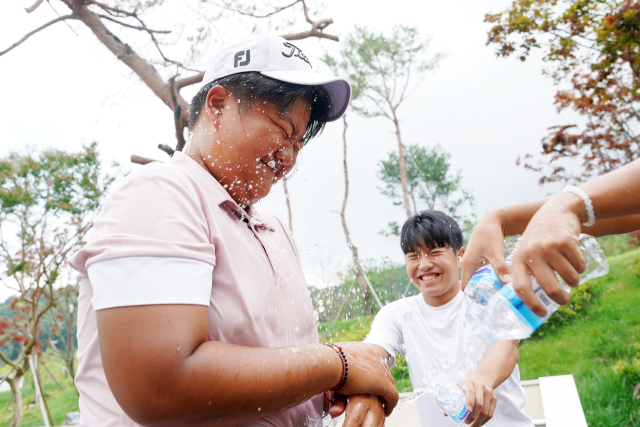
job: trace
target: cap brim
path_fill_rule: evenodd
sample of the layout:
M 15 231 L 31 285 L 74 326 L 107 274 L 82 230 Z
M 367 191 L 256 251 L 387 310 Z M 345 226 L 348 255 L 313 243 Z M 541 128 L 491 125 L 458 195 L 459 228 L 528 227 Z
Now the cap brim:
M 300 85 L 317 86 L 322 86 L 327 90 L 330 96 L 330 109 L 327 121 L 334 121 L 340 118 L 346 110 L 350 101 L 351 89 L 349 82 L 343 78 L 331 75 L 309 72 L 293 70 L 276 70 L 274 71 L 260 71 L 261 74 L 277 80 Z

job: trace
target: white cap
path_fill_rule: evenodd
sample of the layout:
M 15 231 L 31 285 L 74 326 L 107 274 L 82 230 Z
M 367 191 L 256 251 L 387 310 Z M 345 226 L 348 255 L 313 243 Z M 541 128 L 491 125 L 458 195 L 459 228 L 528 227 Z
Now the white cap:
M 331 75 L 315 73 L 308 59 L 301 50 L 290 42 L 279 36 L 264 34 L 238 42 L 223 45 L 217 53 L 205 72 L 201 88 L 210 83 L 219 79 L 233 74 L 249 72 L 258 72 L 265 76 L 281 81 L 300 85 L 321 86 L 327 90 L 330 96 L 330 110 L 327 121 L 334 121 L 341 117 L 348 105 L 351 94 L 351 87 L 346 79 Z

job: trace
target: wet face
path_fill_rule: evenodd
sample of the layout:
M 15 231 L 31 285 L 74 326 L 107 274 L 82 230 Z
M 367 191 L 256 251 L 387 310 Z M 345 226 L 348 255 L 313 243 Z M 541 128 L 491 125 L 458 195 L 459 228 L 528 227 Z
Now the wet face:
M 457 294 L 460 288 L 459 273 L 459 259 L 464 253 L 464 248 L 460 248 L 457 253 L 449 246 L 444 247 L 436 247 L 432 249 L 424 248 L 419 248 L 414 252 L 409 252 L 405 256 L 407 274 L 412 283 L 418 288 L 427 303 L 432 306 L 441 306 L 452 300 Z
M 266 196 L 276 182 L 293 169 L 299 152 L 304 144 L 300 140 L 304 133 L 311 114 L 311 107 L 304 98 L 300 98 L 286 111 L 280 112 L 275 104 L 256 100 L 253 104 L 242 105 L 242 99 L 237 100 L 221 86 L 216 86 L 210 90 L 200 118 L 191 138 L 187 153 L 209 171 L 228 192 L 239 205 L 249 206 Z

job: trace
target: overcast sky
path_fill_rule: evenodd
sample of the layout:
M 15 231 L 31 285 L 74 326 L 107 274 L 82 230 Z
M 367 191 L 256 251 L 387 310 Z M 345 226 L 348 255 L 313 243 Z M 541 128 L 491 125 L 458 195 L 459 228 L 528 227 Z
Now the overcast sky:
M 557 113 L 553 104 L 554 87 L 551 80 L 542 75 L 543 64 L 537 52 L 524 64 L 514 58 L 499 59 L 485 43 L 489 25 L 482 23 L 485 13 L 505 10 L 512 0 L 457 0 L 453 1 L 415 0 L 378 1 L 328 0 L 322 16 L 335 20 L 325 31 L 339 35 L 347 34 L 357 24 L 388 32 L 396 23 L 414 26 L 433 40 L 430 53 L 441 52 L 447 55 L 399 110 L 404 143 L 428 147 L 439 144 L 452 153 L 453 169 L 462 171 L 464 185 L 475 197 L 479 215 L 496 206 L 537 198 L 559 190 L 559 186 L 537 186 L 538 175 L 515 165 L 518 155 L 540 152 L 540 141 L 549 126 L 576 122 L 577 118 L 572 112 Z M 2 86 L 0 155 L 22 147 L 75 149 L 96 140 L 106 164 L 116 159 L 126 170 L 140 167 L 129 163 L 131 153 L 168 161 L 168 157 L 156 148 L 158 142 L 175 146 L 172 112 L 80 24 L 72 24 L 78 35 L 60 22 L 0 58 L 0 81 Z M 300 250 L 309 282 L 327 281 L 335 271 L 348 265 L 350 257 L 338 216 L 344 189 L 342 169 L 342 123 L 330 123 L 323 134 L 302 150 L 298 170 L 290 181 L 294 236 Z M 404 221 L 404 210 L 380 194 L 376 173 L 378 162 L 397 146 L 392 123 L 383 118 L 365 119 L 348 112 L 348 129 L 350 188 L 347 217 L 353 240 L 363 258 L 403 260 L 397 240 L 378 234 L 389 221 Z M 56 16 L 46 4 L 29 16 L 23 11 L 29 2 L 22 1 L 4 3 L 0 15 L 0 51 L 29 31 Z M 317 39 L 297 43 L 317 68 L 323 51 L 336 51 L 338 43 Z M 278 184 L 260 205 L 287 218 L 282 185 Z M 218 37 L 230 40 L 248 34 L 229 25 Z M 216 49 L 213 44 L 203 62 L 209 61 Z M 67 14 L 61 3 L 52 0 L 62 14 Z M 0 289 L 0 299 L 7 295 Z M 186 89 L 187 98 L 194 92 Z

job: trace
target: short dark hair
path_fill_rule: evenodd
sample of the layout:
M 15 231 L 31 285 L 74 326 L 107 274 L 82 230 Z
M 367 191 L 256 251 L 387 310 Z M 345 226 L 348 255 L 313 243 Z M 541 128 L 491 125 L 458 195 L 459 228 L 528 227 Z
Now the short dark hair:
M 324 128 L 330 111 L 330 96 L 327 90 L 321 86 L 307 86 L 288 83 L 267 77 L 257 72 L 248 72 L 246 73 L 239 73 L 224 77 L 212 82 L 201 88 L 191 101 L 189 124 L 190 132 L 195 127 L 209 91 L 214 86 L 219 85 L 223 87 L 237 99 L 241 101 L 241 105 L 250 106 L 259 101 L 274 102 L 282 113 L 294 104 L 298 98 L 303 97 L 311 106 L 311 116 L 301 140 L 305 142 L 320 134 Z
M 426 210 L 413 216 L 406 221 L 401 230 L 401 247 L 405 255 L 410 252 L 416 252 L 421 248 L 425 248 L 432 249 L 436 247 L 445 247 L 450 246 L 456 253 L 463 245 L 463 236 L 458 224 L 454 219 L 441 211 L 431 210 Z

